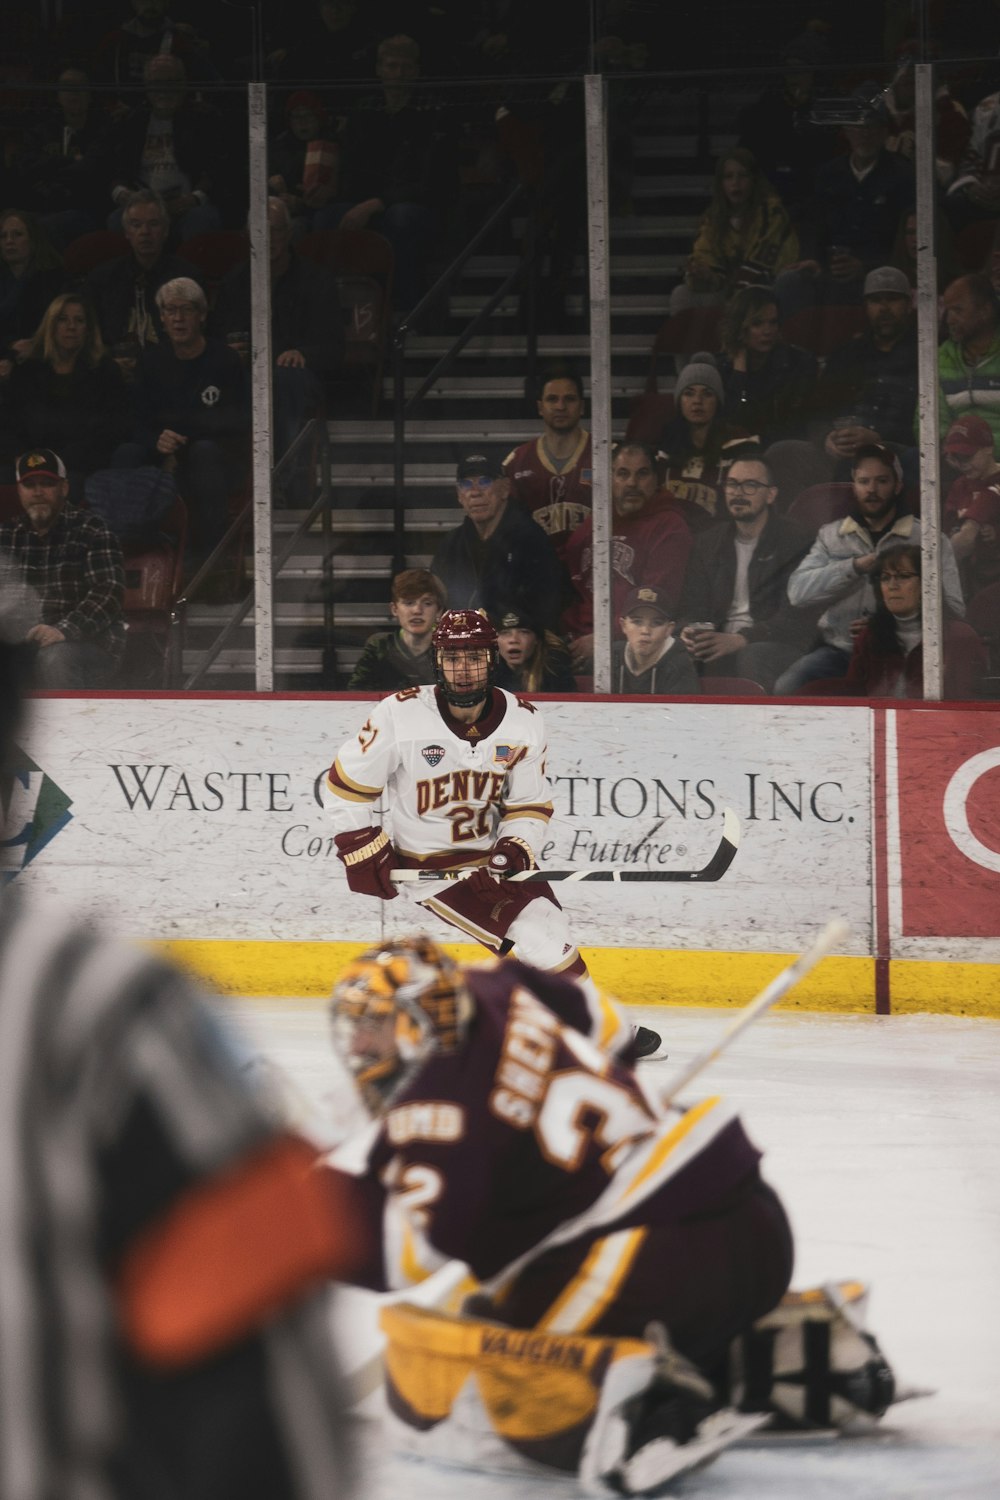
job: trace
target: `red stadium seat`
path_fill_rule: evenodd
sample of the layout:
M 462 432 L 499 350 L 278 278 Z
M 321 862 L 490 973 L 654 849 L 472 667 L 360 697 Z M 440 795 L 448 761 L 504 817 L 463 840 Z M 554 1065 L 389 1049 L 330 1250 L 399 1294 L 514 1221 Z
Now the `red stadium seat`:
M 175 685 L 180 662 L 182 621 L 178 617 L 175 607 L 181 592 L 187 528 L 187 508 L 178 496 L 169 512 L 159 523 L 163 538 L 150 544 L 124 548 L 125 592 L 123 613 L 126 625 L 126 651 L 122 669 L 122 682 L 124 686 L 170 687 Z
M 127 253 L 129 248 L 127 240 L 123 234 L 107 230 L 98 230 L 79 237 L 70 243 L 64 252 L 63 261 L 67 274 L 75 280 L 82 279 L 98 266 Z
M 653 363 L 662 354 L 680 355 L 685 358 L 699 351 L 719 352 L 721 345 L 721 328 L 723 309 L 720 305 L 687 308 L 668 317 L 661 326 L 655 338 L 651 353 Z
M 819 357 L 824 357 L 857 335 L 864 332 L 868 326 L 865 308 L 859 305 L 806 308 L 788 318 L 782 325 L 782 336 L 785 342 L 808 350 Z
M 664 428 L 674 415 L 675 405 L 673 393 L 647 392 L 633 399 L 626 434 L 626 440 L 657 444 Z
M 788 518 L 796 522 L 807 532 L 814 534 L 825 524 L 842 518 L 848 514 L 853 497 L 853 486 L 847 482 L 829 482 L 815 485 L 803 491 L 792 500 L 786 512 Z
M 995 243 L 998 229 L 998 219 L 985 219 L 971 222 L 959 231 L 955 237 L 955 245 L 958 258 L 963 270 L 967 272 L 978 272 L 988 270 L 988 261 Z
M 18 519 L 23 514 L 16 483 L 0 485 L 0 522 Z
M 305 235 L 297 246 L 299 253 L 332 271 L 337 280 L 341 305 L 347 316 L 345 327 L 345 365 L 349 368 L 366 368 L 370 373 L 372 392 L 371 412 L 374 416 L 379 404 L 392 289 L 394 264 L 392 248 L 385 237 L 371 230 L 338 230 L 318 231 Z
M 201 273 L 207 295 L 211 304 L 225 275 L 249 257 L 249 240 L 245 232 L 240 230 L 222 230 L 196 235 L 183 242 L 178 251 L 179 256 L 195 265 Z
M 660 328 L 651 348 L 649 372 L 644 393 L 634 398 L 625 437 L 631 440 L 656 443 L 665 425 L 674 414 L 673 394 L 660 392 L 658 386 L 658 361 L 661 355 L 679 356 L 685 359 L 695 352 L 706 351 L 714 353 L 720 349 L 721 306 L 689 308 L 667 318 Z

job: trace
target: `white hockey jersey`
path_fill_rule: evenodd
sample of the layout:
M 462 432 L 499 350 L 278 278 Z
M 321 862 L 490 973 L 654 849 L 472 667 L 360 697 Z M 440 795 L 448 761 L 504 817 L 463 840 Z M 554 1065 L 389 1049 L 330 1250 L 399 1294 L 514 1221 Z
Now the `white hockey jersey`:
M 497 839 L 505 834 L 520 838 L 537 852 L 553 810 L 545 777 L 546 742 L 542 716 L 532 705 L 503 690 L 495 689 L 488 713 L 475 725 L 465 725 L 452 716 L 432 685 L 404 689 L 379 703 L 357 734 L 342 746 L 325 782 L 324 802 L 339 833 L 372 825 L 376 806 L 385 791 L 392 841 L 401 864 L 446 870 L 481 863 Z

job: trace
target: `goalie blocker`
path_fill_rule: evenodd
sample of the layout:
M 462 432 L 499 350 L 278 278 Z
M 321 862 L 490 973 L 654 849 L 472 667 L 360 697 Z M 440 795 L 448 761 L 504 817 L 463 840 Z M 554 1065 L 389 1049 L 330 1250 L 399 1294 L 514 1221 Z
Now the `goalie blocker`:
M 398 1304 L 382 1310 L 387 1403 L 397 1446 L 416 1456 L 506 1473 L 576 1472 L 592 1492 L 653 1495 L 675 1477 L 708 1462 L 730 1445 L 771 1422 L 784 1429 L 837 1428 L 878 1419 L 896 1397 L 893 1374 L 864 1322 L 868 1290 L 858 1282 L 787 1293 L 778 1307 L 734 1343 L 713 1384 L 671 1348 L 660 1325 L 651 1325 L 644 1339 L 555 1334 Z

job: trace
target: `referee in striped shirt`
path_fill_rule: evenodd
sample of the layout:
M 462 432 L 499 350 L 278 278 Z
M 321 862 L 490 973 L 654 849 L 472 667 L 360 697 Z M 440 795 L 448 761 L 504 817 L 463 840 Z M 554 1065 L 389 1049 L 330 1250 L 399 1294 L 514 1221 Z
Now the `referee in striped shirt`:
M 351 1204 L 336 1201 L 327 1175 L 313 1172 L 314 1153 L 304 1141 L 281 1130 L 242 1084 L 238 1061 L 216 1019 L 178 972 L 139 950 L 109 940 L 46 909 L 34 909 L 9 885 L 0 899 L 0 1492 L 4 1500 L 339 1500 L 351 1490 L 322 1285 L 364 1255 L 352 1229 Z M 15 726 L 17 649 L 0 643 L 0 741 L 7 752 Z

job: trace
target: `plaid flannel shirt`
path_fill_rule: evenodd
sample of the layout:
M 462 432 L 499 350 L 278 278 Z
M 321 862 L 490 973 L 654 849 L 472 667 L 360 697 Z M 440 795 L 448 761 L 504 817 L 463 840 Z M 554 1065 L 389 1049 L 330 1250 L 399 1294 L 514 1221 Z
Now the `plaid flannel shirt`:
M 50 531 L 41 536 L 23 519 L 0 524 L 0 559 L 13 574 L 4 580 L 4 593 L 9 596 L 11 589 L 19 587 L 26 598 L 34 595 L 26 628 L 40 622 L 57 627 L 68 641 L 97 645 L 118 661 L 124 649 L 125 628 L 122 616 L 124 593 L 124 567 L 120 543 L 97 516 L 68 504 Z

